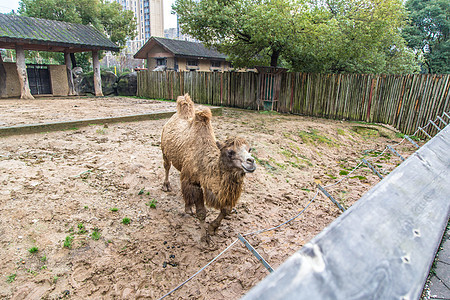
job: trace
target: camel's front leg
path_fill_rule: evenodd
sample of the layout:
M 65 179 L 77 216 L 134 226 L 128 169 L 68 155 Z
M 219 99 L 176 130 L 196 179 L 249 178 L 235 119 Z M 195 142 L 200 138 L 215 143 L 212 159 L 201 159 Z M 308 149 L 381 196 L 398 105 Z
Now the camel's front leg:
M 208 228 L 208 232 L 211 234 L 214 234 L 216 230 L 219 226 L 221 222 L 230 212 L 230 210 L 229 210 L 225 208 L 221 209 L 220 213 L 216 219 L 211 222 Z
M 201 229 L 202 235 L 201 240 L 209 244 L 211 243 L 211 239 L 208 231 L 206 221 L 205 223 L 206 215 L 206 207 L 205 209 L 203 198 L 202 199 L 198 199 L 195 203 L 196 209 L 196 215 L 200 222 Z

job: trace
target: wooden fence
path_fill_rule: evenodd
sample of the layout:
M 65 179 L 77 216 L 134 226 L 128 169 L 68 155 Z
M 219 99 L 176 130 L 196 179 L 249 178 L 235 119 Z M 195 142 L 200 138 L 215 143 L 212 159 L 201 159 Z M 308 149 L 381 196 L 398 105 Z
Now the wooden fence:
M 430 119 L 435 120 L 436 116 L 450 110 L 450 75 L 384 75 L 284 73 L 281 78 L 280 95 L 275 107 L 278 112 L 336 119 L 341 119 L 389 124 L 407 134 L 411 134 L 420 126 L 424 126 Z M 162 72 L 140 71 L 138 75 L 138 83 L 137 96 L 159 99 L 170 99 L 175 100 L 178 95 L 189 93 L 196 103 L 257 110 L 260 88 L 259 74 L 251 72 L 229 72 L 223 73 L 201 72 L 178 72 L 170 71 Z M 436 128 L 429 128 L 431 134 L 436 134 Z

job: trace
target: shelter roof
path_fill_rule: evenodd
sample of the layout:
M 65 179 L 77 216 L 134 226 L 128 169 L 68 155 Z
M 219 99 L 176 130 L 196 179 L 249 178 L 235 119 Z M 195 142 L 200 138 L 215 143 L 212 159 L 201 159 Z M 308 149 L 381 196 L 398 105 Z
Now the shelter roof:
M 0 48 L 14 49 L 16 45 L 22 45 L 25 50 L 56 51 L 79 52 L 95 50 L 100 50 L 119 51 L 120 48 L 92 26 L 51 20 L 42 19 L 13 15 L 0 14 Z
M 148 53 L 155 45 L 159 45 L 167 51 L 172 53 L 176 57 L 209 58 L 207 59 L 225 60 L 227 56 L 213 49 L 209 49 L 200 43 L 178 40 L 164 38 L 158 37 L 151 37 L 146 43 L 134 56 L 135 58 L 146 59 Z

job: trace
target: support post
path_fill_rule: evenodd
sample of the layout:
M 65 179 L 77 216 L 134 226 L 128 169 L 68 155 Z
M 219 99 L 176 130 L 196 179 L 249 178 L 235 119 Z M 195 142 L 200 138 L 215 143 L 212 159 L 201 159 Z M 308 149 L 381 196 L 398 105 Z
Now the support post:
M 405 161 L 405 160 L 392 146 L 388 145 L 387 146 L 387 147 L 391 152 L 397 156 L 403 161 Z
M 418 149 L 419 148 L 420 148 L 418 144 L 413 141 L 408 135 L 404 135 L 404 137 Z
M 21 91 L 21 99 L 30 100 L 34 99 L 30 91 L 25 61 L 25 55 L 23 46 L 17 45 L 16 46 L 16 64 Z
M 340 203 L 331 196 L 320 184 L 317 184 L 318 189 L 334 203 L 343 213 L 345 210 L 345 208 L 340 205 Z
M 5 98 L 7 97 L 6 80 L 6 73 L 5 66 L 4 68 L 2 57 L 0 52 L 0 98 Z
M 368 167 L 369 167 L 382 181 L 383 177 L 369 162 L 365 159 L 362 159 L 362 162 Z
M 100 66 L 98 51 L 92 51 L 93 63 L 93 68 L 94 74 L 93 78 L 94 82 L 94 90 L 95 96 L 103 96 L 101 81 L 101 77 Z
M 69 90 L 68 95 L 73 96 L 71 95 L 76 95 L 75 89 L 74 86 L 72 70 L 72 62 L 70 57 L 70 53 L 64 52 L 64 54 L 66 69 L 67 73 Z
M 272 267 L 267 262 L 254 248 L 242 235 L 238 233 L 238 237 L 241 241 L 256 257 L 271 274 L 274 271 Z

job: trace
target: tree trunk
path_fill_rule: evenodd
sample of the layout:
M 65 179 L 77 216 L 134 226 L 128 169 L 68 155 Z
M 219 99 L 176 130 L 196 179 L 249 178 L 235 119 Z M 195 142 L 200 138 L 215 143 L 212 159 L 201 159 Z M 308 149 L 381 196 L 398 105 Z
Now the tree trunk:
M 29 84 L 26 67 L 25 60 L 25 55 L 23 46 L 16 45 L 16 64 L 21 90 L 21 99 L 30 100 L 34 99 L 30 91 Z
M 76 95 L 76 93 L 74 87 L 73 77 L 72 70 L 72 65 L 70 55 L 70 53 L 64 53 L 65 62 L 66 66 L 68 80 L 69 92 L 68 94 L 71 95 Z
M 278 50 L 276 50 L 272 49 L 271 62 L 271 67 L 277 67 L 278 65 L 278 60 L 280 55 L 280 51 Z
M 72 64 L 72 68 L 76 68 L 77 66 L 77 65 L 74 53 L 70 53 L 70 57 Z
M 94 76 L 93 75 L 94 83 L 94 88 L 95 96 L 103 96 L 102 90 L 101 79 L 100 65 L 98 51 L 92 51 L 93 62 L 93 66 Z
M 2 57 L 0 52 L 0 98 L 4 98 L 7 97 L 6 77 L 6 73 L 5 66 L 4 68 Z

